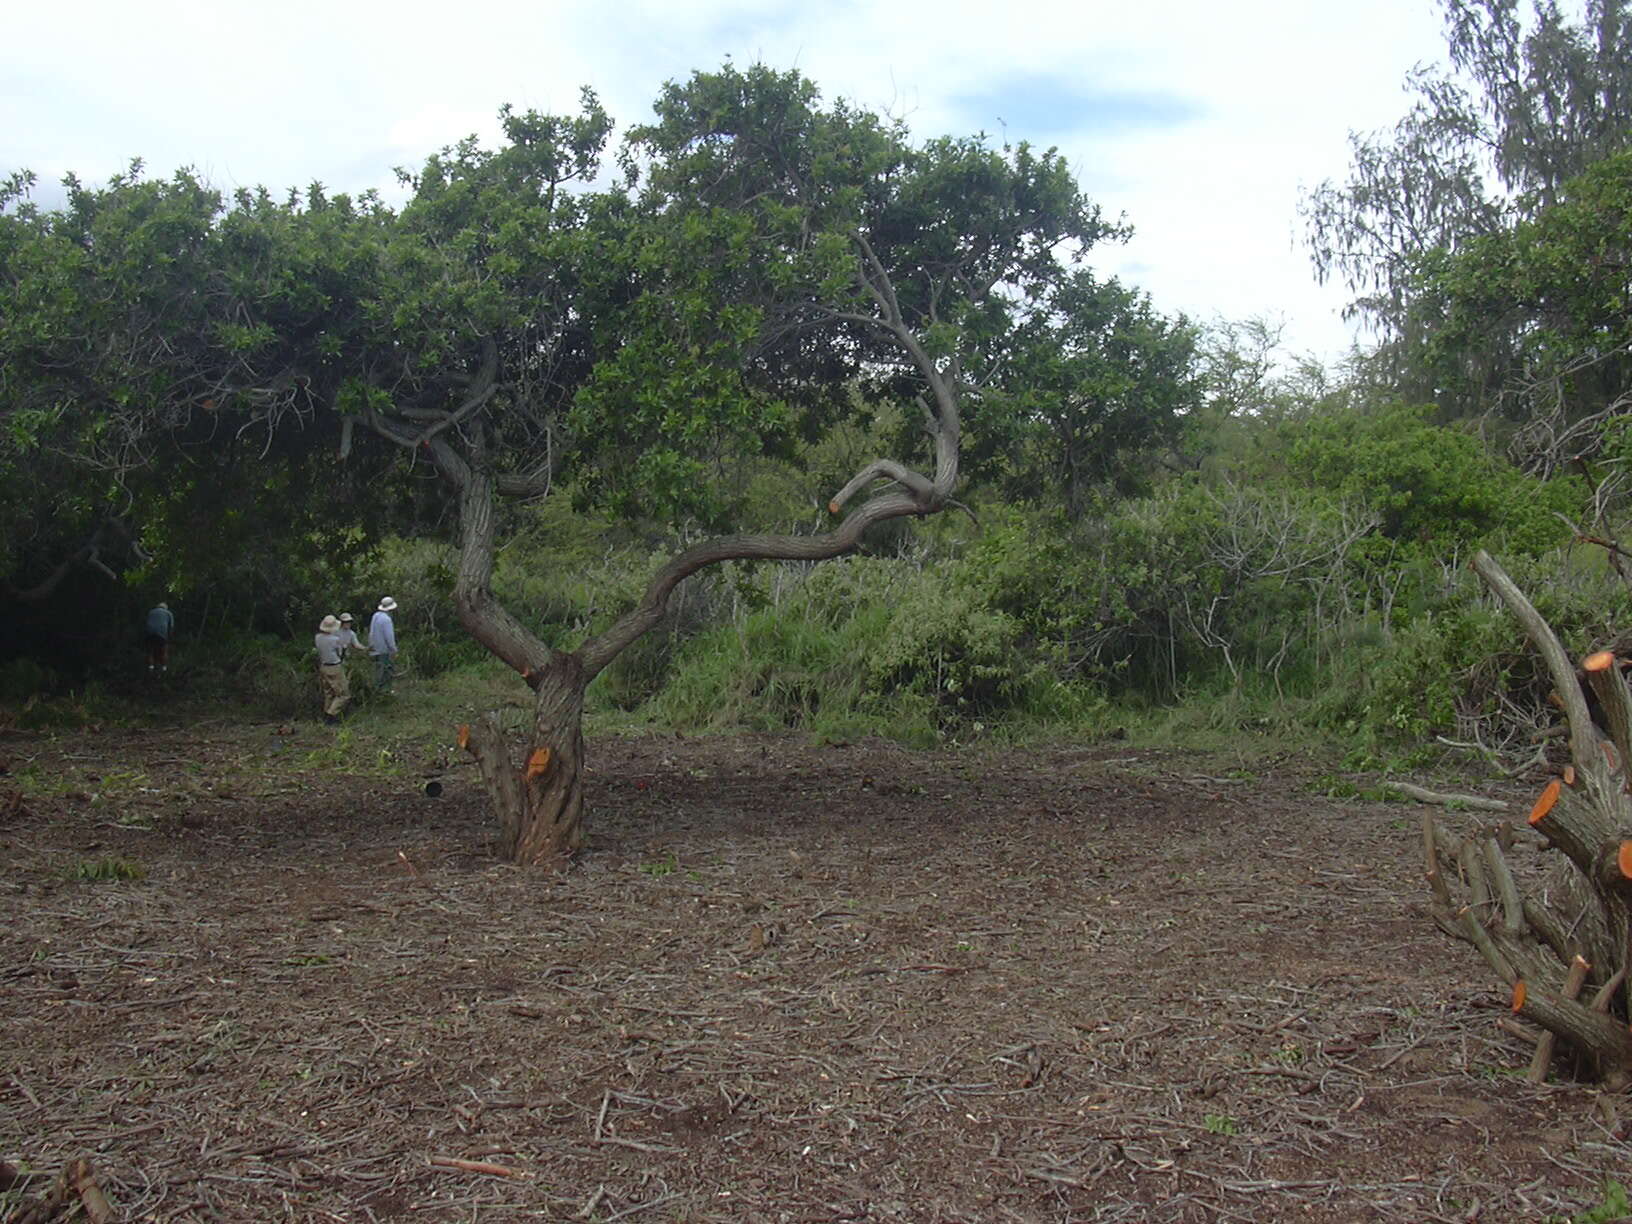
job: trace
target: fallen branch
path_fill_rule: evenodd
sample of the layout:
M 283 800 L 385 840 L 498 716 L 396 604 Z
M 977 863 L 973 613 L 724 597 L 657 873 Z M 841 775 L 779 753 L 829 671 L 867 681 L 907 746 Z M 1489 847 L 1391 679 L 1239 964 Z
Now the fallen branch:
M 466 1172 L 513 1178 L 525 1178 L 531 1175 L 527 1171 L 494 1163 L 441 1156 L 431 1156 L 428 1163 L 433 1166 Z
M 1394 790 L 1421 803 L 1448 806 L 1456 806 L 1485 811 L 1506 811 L 1509 805 L 1504 801 L 1473 795 L 1434 792 L 1408 783 L 1392 781 L 1384 781 L 1384 789 Z

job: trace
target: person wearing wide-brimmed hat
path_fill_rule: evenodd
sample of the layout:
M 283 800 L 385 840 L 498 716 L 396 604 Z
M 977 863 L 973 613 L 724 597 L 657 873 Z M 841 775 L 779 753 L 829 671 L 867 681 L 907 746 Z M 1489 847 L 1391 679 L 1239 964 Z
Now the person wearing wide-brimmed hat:
M 349 686 L 342 662 L 345 648 L 341 633 L 341 621 L 331 614 L 323 617 L 314 640 L 319 666 L 319 680 L 325 722 L 332 724 L 339 723 L 341 712 L 350 701 Z
M 341 642 L 343 658 L 353 651 L 361 651 L 365 648 L 356 633 L 354 617 L 348 612 L 342 612 L 338 618 L 340 624 L 339 635 Z
M 376 689 L 383 693 L 390 693 L 395 669 L 395 660 L 398 648 L 391 614 L 398 606 L 393 597 L 386 596 L 381 601 L 371 620 L 368 637 L 368 648 L 376 669 Z

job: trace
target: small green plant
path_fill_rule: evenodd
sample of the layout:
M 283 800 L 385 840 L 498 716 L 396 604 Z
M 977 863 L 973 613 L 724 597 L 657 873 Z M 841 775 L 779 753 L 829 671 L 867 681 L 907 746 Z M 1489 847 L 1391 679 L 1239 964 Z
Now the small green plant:
M 677 869 L 678 865 L 675 856 L 671 853 L 668 858 L 641 864 L 638 869 L 643 873 L 655 878 L 673 874 Z
M 146 877 L 146 869 L 138 862 L 118 856 L 110 856 L 95 860 L 81 860 L 66 871 L 66 877 L 71 880 L 95 882 L 110 881 L 137 881 Z
M 1335 774 L 1329 774 L 1316 779 L 1311 785 L 1312 791 L 1331 799 L 1356 799 L 1368 802 L 1399 803 L 1410 802 L 1403 794 L 1381 786 L 1364 786 Z
M 305 755 L 304 766 L 308 769 L 342 768 L 348 764 L 354 737 L 351 726 L 341 728 L 330 745 L 313 749 Z
M 1543 1224 L 1615 1224 L 1632 1216 L 1632 1202 L 1629 1198 L 1626 1186 L 1618 1181 L 1609 1179 L 1604 1182 L 1602 1202 L 1573 1216 L 1547 1216 Z
M 1204 1126 L 1209 1133 L 1226 1136 L 1235 1136 L 1238 1132 L 1238 1123 L 1232 1116 L 1220 1114 L 1207 1114 L 1204 1119 Z
M 314 954 L 301 956 L 292 956 L 284 959 L 283 964 L 294 967 L 315 967 L 333 964 L 335 959 L 332 955 L 322 954 Z

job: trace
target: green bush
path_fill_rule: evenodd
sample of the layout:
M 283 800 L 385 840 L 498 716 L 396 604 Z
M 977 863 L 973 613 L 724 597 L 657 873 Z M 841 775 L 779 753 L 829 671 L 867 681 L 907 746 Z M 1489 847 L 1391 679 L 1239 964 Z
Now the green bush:
M 1432 424 L 1432 407 L 1395 404 L 1374 413 L 1346 412 L 1320 415 L 1286 428 L 1287 472 L 1298 484 L 1363 503 L 1381 515 L 1380 532 L 1371 543 L 1369 556 L 1387 556 L 1390 542 L 1397 542 L 1414 555 L 1441 558 L 1482 545 L 1533 556 L 1566 540 L 1569 534 L 1552 512 L 1578 508 L 1586 490 L 1577 476 L 1544 481 L 1529 477 L 1486 449 L 1480 439 L 1468 431 Z
M 1381 740 L 1424 742 L 1439 734 L 1461 738 L 1471 729 L 1490 744 L 1547 719 L 1544 706 L 1553 684 L 1521 626 L 1468 567 L 1450 570 L 1439 589 L 1364 649 L 1335 653 L 1330 683 L 1313 716 L 1323 725 Z M 1611 640 L 1632 614 L 1632 601 L 1624 585 L 1596 560 L 1571 560 L 1556 552 L 1537 557 L 1496 557 L 1576 659 Z
M 996 715 L 1013 707 L 1034 671 L 1020 645 L 1021 627 L 1013 618 L 985 607 L 970 592 L 942 583 L 925 582 L 894 607 L 883 633 L 866 654 L 866 679 L 869 687 L 878 692 L 910 692 L 931 700 L 943 724 Z

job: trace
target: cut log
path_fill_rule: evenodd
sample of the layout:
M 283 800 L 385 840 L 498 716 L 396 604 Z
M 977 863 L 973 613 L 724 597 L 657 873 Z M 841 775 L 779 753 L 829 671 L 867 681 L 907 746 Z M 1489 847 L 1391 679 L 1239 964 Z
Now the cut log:
M 1556 1045 L 1557 1034 L 1550 1030 L 1543 1030 L 1537 1042 L 1527 1077 L 1531 1083 L 1540 1084 L 1545 1081 Z M 1572 963 L 1562 991 L 1562 997 L 1571 1000 L 1577 999 L 1590 971 L 1589 963 L 1577 955 Z
M 1632 1035 L 1621 1021 L 1573 1000 L 1539 991 L 1525 991 L 1514 1008 L 1516 1014 L 1567 1040 L 1588 1059 L 1601 1079 L 1616 1089 L 1624 1088 L 1632 1074 Z
M 1561 789 L 1561 784 L 1559 780 L 1555 779 L 1550 781 L 1536 801 L 1532 808 L 1528 821 L 1531 826 L 1535 826 L 1552 811 L 1557 802 Z
M 1598 883 L 1608 893 L 1617 894 L 1624 900 L 1632 898 L 1632 838 L 1603 848 L 1597 873 Z

